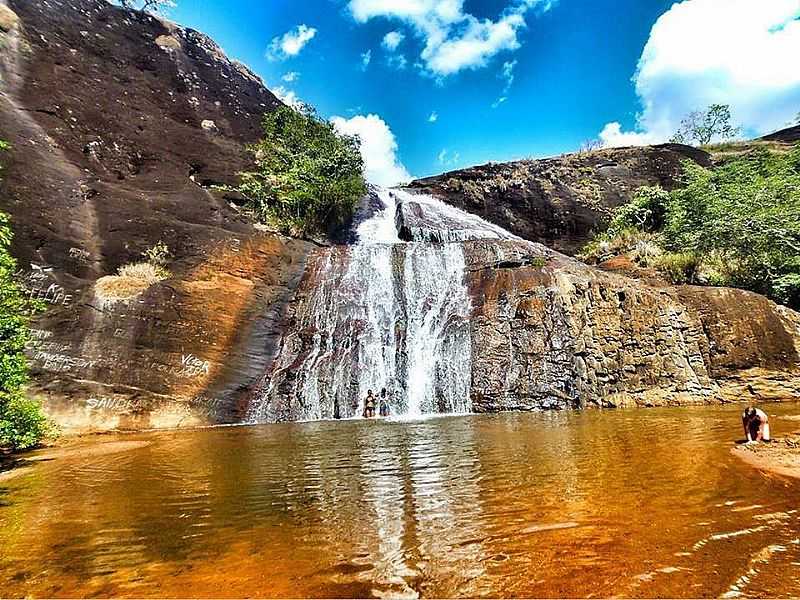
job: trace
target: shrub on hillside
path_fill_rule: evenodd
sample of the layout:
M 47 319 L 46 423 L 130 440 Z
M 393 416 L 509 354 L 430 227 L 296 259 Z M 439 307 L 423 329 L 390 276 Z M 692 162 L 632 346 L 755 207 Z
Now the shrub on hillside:
M 147 249 L 142 253 L 142 257 L 149 263 L 158 267 L 165 268 L 171 257 L 171 253 L 167 245 L 164 242 L 160 241 L 153 246 Z
M 331 123 L 321 118 L 310 107 L 304 106 L 298 110 L 282 107 L 265 115 L 263 121 L 264 138 L 250 148 L 255 160 L 256 171 L 240 173 L 240 185 L 236 190 L 248 199 L 248 206 L 257 219 L 290 234 L 299 235 L 329 231 L 349 218 L 361 197 L 367 192 L 363 172 L 364 165 L 358 137 L 339 134 Z
M 3 408 L 0 418 L 0 447 L 9 447 L 16 450 L 23 450 L 32 448 L 40 444 L 40 442 L 54 433 L 54 426 L 44 413 L 40 402 L 34 399 L 26 397 L 20 393 L 11 396 Z
M 119 268 L 116 275 L 101 277 L 95 284 L 95 291 L 100 299 L 109 301 L 126 300 L 136 297 L 153 285 L 170 277 L 170 273 L 165 267 L 170 254 L 168 247 L 161 242 L 143 252 L 142 257 L 148 260 L 124 265 Z
M 606 233 L 606 237 L 613 238 L 618 236 L 626 230 L 633 230 L 650 233 L 656 232 L 663 227 L 670 198 L 669 194 L 661 187 L 641 187 L 634 195 L 632 201 L 618 208 L 615 212 Z
M 177 6 L 176 2 L 173 0 L 119 0 L 120 4 L 125 8 L 131 10 L 137 10 L 141 12 L 147 12 L 156 14 L 163 13 Z
M 631 254 L 633 260 L 647 266 L 651 259 L 662 253 L 656 235 L 638 230 L 632 227 L 616 231 L 614 235 L 603 234 L 598 236 L 584 247 L 579 256 L 582 260 L 594 264 L 598 264 L 621 254 Z
M 758 148 L 744 156 L 732 158 L 712 171 L 688 162 L 685 167 L 686 185 L 670 194 L 670 205 L 663 233 L 665 245 L 672 250 L 693 252 L 702 257 L 717 256 L 728 266 L 731 284 L 763 293 L 775 299 L 800 308 L 792 293 L 794 277 L 800 275 L 800 146 L 785 155 Z
M 634 249 L 629 243 L 639 235 L 652 235 L 651 241 L 667 252 L 654 263 L 672 281 L 679 283 L 702 283 L 740 287 L 762 293 L 779 302 L 800 310 L 800 145 L 789 152 L 774 152 L 767 148 L 757 148 L 747 153 L 730 157 L 712 170 L 689 161 L 684 164 L 684 186 L 669 193 L 658 188 L 641 188 L 632 202 L 617 210 L 607 231 L 588 245 L 584 255 L 596 254 L 601 250 L 632 253 Z
M 684 253 L 667 253 L 660 256 L 655 262 L 655 266 L 665 277 L 669 281 L 674 284 L 694 284 L 698 282 L 698 271 L 700 266 L 700 262 L 697 256 L 689 252 Z
M 8 214 L 0 213 L 0 447 L 16 449 L 28 448 L 36 445 L 43 439 L 48 429 L 48 423 L 39 401 L 24 398 L 24 388 L 28 381 L 28 370 L 25 347 L 29 340 L 29 324 L 31 316 L 40 306 L 30 301 L 16 278 L 17 264 L 9 251 L 13 235 Z M 0 142 L 0 149 L 8 149 L 7 144 Z

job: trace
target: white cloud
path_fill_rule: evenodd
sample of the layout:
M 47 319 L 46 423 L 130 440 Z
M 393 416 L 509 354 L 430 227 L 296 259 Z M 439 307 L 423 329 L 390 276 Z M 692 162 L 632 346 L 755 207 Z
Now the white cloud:
M 713 103 L 730 104 L 733 118 L 749 134 L 763 134 L 782 127 L 797 111 L 800 104 L 800 74 L 796 57 L 800 56 L 800 2 L 796 0 L 686 0 L 675 4 L 657 20 L 641 56 L 634 81 L 642 106 L 635 132 L 624 132 L 617 122 L 607 124 L 600 136 L 608 145 L 619 145 L 664 142 L 679 128 L 681 119 L 691 111 L 704 109 Z
M 288 89 L 283 86 L 278 86 L 270 89 L 274 95 L 285 104 L 293 108 L 297 108 L 301 106 L 302 102 L 294 91 Z
M 513 51 L 520 47 L 518 32 L 525 27 L 525 14 L 535 6 L 548 11 L 554 0 L 513 0 L 496 20 L 480 19 L 464 11 L 464 0 L 350 0 L 348 6 L 355 20 L 362 23 L 374 18 L 383 18 L 397 20 L 410 25 L 416 36 L 424 42 L 420 57 L 425 70 L 436 76 L 447 76 L 465 69 L 475 69 L 485 66 L 491 58 L 503 51 Z
M 451 152 L 446 149 L 442 149 L 438 155 L 437 154 L 437 159 L 440 164 L 446 166 L 453 166 L 459 162 L 460 158 L 460 154 L 457 152 Z
M 304 24 L 301 24 L 280 36 L 273 38 L 270 44 L 267 57 L 273 60 L 281 60 L 298 55 L 305 45 L 315 37 L 317 30 Z
M 397 30 L 389 32 L 385 35 L 383 39 L 382 44 L 385 49 L 389 51 L 395 51 L 405 38 L 404 34 Z
M 598 136 L 604 147 L 617 147 L 647 145 L 661 142 L 664 139 L 659 139 L 656 135 L 646 132 L 624 132 L 620 123 L 617 122 L 607 123 Z
M 294 82 L 298 80 L 300 75 L 298 72 L 291 71 L 284 74 L 281 79 L 285 82 L 290 83 Z
M 505 82 L 501 95 L 496 101 L 492 103 L 491 108 L 495 109 L 508 100 L 507 95 L 514 81 L 514 69 L 517 64 L 517 60 L 509 61 L 504 62 L 498 77 L 504 80 Z
M 398 145 L 395 137 L 388 125 L 378 116 L 374 114 L 358 115 L 348 119 L 334 116 L 331 120 L 339 132 L 350 135 L 359 135 L 361 142 L 361 149 L 365 164 L 365 173 L 367 180 L 378 185 L 389 186 L 411 180 L 412 176 L 402 164 L 397 156 Z
M 506 82 L 502 93 L 507 93 L 512 85 L 514 81 L 514 69 L 517 65 L 517 61 L 515 60 L 513 61 L 507 61 L 503 63 L 501 72 L 500 77 Z
M 401 70 L 405 69 L 407 66 L 407 60 L 403 54 L 397 54 L 388 56 L 386 62 L 388 66 Z
M 367 50 L 367 51 L 361 54 L 361 62 L 362 70 L 366 70 L 369 65 L 371 61 L 371 54 L 372 56 L 371 50 Z
M 438 114 L 435 110 L 429 115 L 428 119 L 428 123 L 434 123 L 439 120 L 438 119 Z

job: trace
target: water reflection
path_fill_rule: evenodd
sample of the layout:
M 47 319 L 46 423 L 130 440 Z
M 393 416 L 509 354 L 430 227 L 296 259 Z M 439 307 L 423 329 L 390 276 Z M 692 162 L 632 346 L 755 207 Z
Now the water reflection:
M 122 437 L 145 444 L 123 452 L 80 454 L 47 463 L 5 484 L 0 509 L 0 589 L 4 595 L 69 596 L 350 596 L 603 596 L 799 595 L 800 587 L 800 515 L 796 506 L 798 483 L 765 477 L 729 455 L 730 443 L 739 436 L 738 406 L 650 411 L 487 415 L 402 423 L 357 421 L 236 428 Z M 770 406 L 770 413 L 797 414 L 800 406 Z

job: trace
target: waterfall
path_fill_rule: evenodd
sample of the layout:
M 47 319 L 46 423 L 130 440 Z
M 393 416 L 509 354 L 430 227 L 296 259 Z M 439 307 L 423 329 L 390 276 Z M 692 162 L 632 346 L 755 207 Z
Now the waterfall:
M 272 370 L 252 402 L 248 417 L 250 422 L 360 417 L 368 390 L 377 395 L 386 388 L 392 416 L 414 418 L 433 413 L 470 413 L 471 347 L 469 320 L 472 308 L 465 280 L 464 239 L 513 238 L 511 234 L 429 196 L 413 195 L 402 191 L 376 188 L 374 192 L 382 207 L 357 227 L 355 244 L 325 250 L 311 267 L 304 290 L 296 303 L 294 323 L 287 332 Z

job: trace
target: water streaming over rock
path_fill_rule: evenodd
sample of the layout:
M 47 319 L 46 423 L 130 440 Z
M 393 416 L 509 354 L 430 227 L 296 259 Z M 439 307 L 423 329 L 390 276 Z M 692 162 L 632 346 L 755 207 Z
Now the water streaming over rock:
M 392 416 L 413 418 L 432 413 L 470 413 L 471 344 L 469 322 L 472 307 L 465 281 L 465 259 L 461 240 L 512 238 L 511 234 L 429 196 L 414 195 L 401 191 L 376 188 L 373 193 L 382 206 L 357 227 L 357 241 L 351 246 L 334 247 L 320 254 L 312 265 L 296 305 L 295 320 L 286 335 L 272 371 L 251 404 L 248 420 L 258 422 L 303 419 L 347 418 L 361 415 L 368 389 L 377 394 L 386 388 Z

